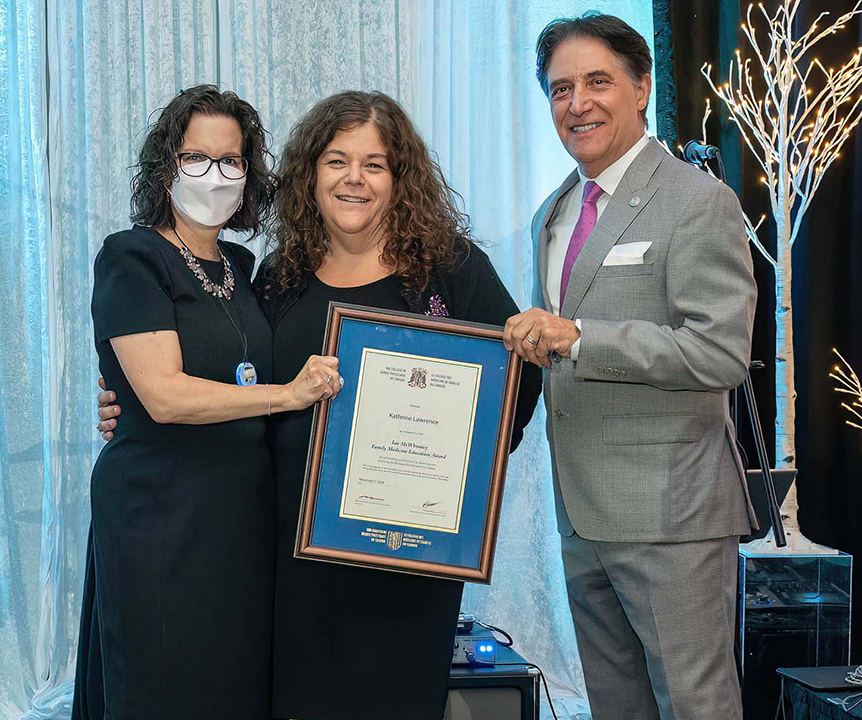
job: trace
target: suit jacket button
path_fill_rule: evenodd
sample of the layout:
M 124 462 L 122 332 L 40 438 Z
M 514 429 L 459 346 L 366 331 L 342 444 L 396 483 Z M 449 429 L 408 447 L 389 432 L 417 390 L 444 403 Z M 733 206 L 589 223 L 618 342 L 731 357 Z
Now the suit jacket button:
M 637 207 L 640 203 L 640 199 L 637 195 L 630 200 L 630 206 L 633 207 Z
M 563 418 L 563 414 L 561 410 L 555 408 L 554 413 L 554 418 L 558 420 L 562 419 Z

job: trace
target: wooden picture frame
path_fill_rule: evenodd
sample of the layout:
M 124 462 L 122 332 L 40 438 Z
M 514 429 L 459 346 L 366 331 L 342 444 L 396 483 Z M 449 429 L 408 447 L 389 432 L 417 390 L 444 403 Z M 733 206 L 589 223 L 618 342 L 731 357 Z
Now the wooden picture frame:
M 323 354 L 337 356 L 345 383 L 338 398 L 316 406 L 294 556 L 485 584 L 490 583 L 522 361 L 502 346 L 502 329 L 486 325 L 330 302 Z

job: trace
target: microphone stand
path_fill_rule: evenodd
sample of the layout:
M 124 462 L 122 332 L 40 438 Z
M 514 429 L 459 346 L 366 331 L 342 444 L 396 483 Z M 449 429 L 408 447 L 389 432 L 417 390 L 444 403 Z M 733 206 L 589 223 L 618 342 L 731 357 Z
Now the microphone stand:
M 750 369 L 764 369 L 764 363 L 755 360 L 747 370 L 742 385 L 743 392 L 746 402 L 766 495 L 769 515 L 777 547 L 785 547 L 787 543 L 776 494 L 758 410 L 754 394 Z M 721 182 L 725 182 L 724 164 L 720 151 L 712 146 L 698 146 L 693 140 L 686 145 L 687 149 L 709 149 L 718 162 L 719 171 L 718 178 Z M 696 157 L 691 152 L 684 154 L 684 161 L 707 172 L 706 162 L 709 157 L 705 154 L 700 154 Z M 735 428 L 738 427 L 738 387 L 730 391 L 730 400 Z

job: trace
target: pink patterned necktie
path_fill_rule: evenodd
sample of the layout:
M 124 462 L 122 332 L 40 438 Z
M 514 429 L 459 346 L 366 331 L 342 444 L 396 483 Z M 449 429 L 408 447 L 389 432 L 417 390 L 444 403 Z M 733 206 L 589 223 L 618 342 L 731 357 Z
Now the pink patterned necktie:
M 593 181 L 587 181 L 584 186 L 583 201 L 581 211 L 570 239 L 562 270 L 559 311 L 562 315 L 562 308 L 574 262 L 585 244 L 597 221 L 597 201 L 603 193 L 603 189 Z

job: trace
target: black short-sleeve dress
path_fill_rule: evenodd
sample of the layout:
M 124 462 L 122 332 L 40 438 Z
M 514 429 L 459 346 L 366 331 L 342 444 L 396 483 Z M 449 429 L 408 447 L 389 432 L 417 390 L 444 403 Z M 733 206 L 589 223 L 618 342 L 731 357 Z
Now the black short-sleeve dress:
M 91 592 L 85 593 L 74 718 L 102 717 L 113 720 L 270 719 L 271 688 L 270 665 L 275 530 L 274 486 L 263 417 L 204 425 L 155 424 L 133 392 L 110 345 L 111 337 L 169 329 L 178 332 L 185 374 L 234 385 L 236 366 L 243 358 L 242 329 L 248 340 L 248 358 L 257 368 L 260 383 L 271 381 L 272 333 L 249 285 L 254 256 L 245 248 L 228 242 L 219 243 L 236 276 L 232 299 L 221 301 L 207 293 L 174 246 L 153 229 L 138 227 L 108 237 L 96 260 L 92 310 L 100 368 L 108 387 L 114 389 L 124 413 L 112 441 L 103 448 L 92 474 Z M 223 263 L 200 260 L 205 271 L 216 284 L 223 282 Z

